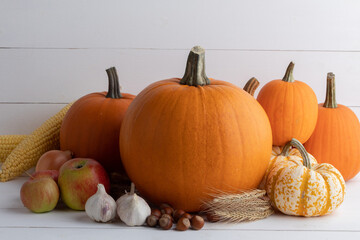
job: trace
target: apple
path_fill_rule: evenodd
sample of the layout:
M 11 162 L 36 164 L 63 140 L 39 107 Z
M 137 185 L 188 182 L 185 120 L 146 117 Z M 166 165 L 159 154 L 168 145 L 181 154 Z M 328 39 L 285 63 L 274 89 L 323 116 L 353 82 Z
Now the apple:
M 30 176 L 32 177 L 30 178 L 34 179 L 38 178 L 51 177 L 57 184 L 58 180 L 59 172 L 58 170 L 44 170 L 36 172 Z
M 57 184 L 52 177 L 41 176 L 43 177 L 31 178 L 26 182 L 22 185 L 20 192 L 20 197 L 22 202 L 25 207 L 32 211 L 36 213 L 40 213 L 47 212 L 53 210 L 56 206 L 59 199 L 59 189 Z
M 110 182 L 107 173 L 103 167 L 100 163 L 93 159 L 87 158 L 74 158 L 64 163 L 61 167 L 59 173 L 58 183 L 60 188 L 61 195 L 62 201 L 70 208 L 76 210 L 85 210 L 85 204 L 89 197 L 95 194 L 97 190 L 97 186 L 99 183 L 103 184 L 107 192 L 109 192 L 110 186 Z

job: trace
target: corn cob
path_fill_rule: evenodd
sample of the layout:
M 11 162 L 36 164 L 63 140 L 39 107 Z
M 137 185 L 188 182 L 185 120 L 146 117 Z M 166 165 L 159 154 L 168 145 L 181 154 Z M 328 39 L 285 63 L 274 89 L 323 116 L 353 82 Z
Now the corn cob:
M 12 151 L 26 136 L 27 135 L 0 135 L 0 162 L 4 162 L 7 157 Z
M 29 135 L 18 144 L 6 159 L 4 163 L 2 164 L 0 172 L 0 181 L 4 182 L 14 178 L 20 175 L 25 171 L 35 166 L 38 160 L 42 154 L 50 150 L 59 149 L 59 134 L 62 121 L 66 113 L 70 107 L 72 103 L 70 103 L 57 113 L 46 121 L 38 128 L 31 134 Z

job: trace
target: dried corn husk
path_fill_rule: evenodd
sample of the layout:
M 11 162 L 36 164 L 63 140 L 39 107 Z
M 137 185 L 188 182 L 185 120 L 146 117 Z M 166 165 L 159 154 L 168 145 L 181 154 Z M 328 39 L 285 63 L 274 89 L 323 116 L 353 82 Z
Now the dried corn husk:
M 265 218 L 269 216 L 274 212 L 271 206 L 270 200 L 266 195 L 266 191 L 264 190 L 255 189 L 253 190 L 243 191 L 239 193 L 234 194 L 221 192 L 210 195 L 212 199 L 204 202 L 204 212 L 210 215 L 215 219 L 224 222 L 238 223 L 238 222 L 259 220 Z

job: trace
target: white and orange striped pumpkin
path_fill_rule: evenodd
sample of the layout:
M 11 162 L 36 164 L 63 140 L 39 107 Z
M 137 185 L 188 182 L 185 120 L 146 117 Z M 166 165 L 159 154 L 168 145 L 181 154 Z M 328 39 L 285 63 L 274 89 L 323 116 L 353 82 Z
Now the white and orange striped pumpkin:
M 338 170 L 330 164 L 311 164 L 311 161 L 303 145 L 297 139 L 292 139 L 284 148 L 285 150 L 281 152 L 285 157 L 282 161 L 277 160 L 268 174 L 265 187 L 268 195 L 274 207 L 284 213 L 289 215 L 306 216 L 317 216 L 329 214 L 335 210 L 343 201 L 345 193 L 345 182 L 342 176 Z M 303 162 L 293 159 L 294 156 L 289 157 L 289 152 L 290 146 L 296 147 L 299 151 Z
M 273 146 L 269 164 L 265 174 L 258 188 L 263 189 L 265 189 L 266 181 L 267 177 L 269 173 L 273 168 L 274 166 L 280 162 L 285 161 L 298 161 L 301 165 L 303 161 L 303 160 L 299 151 L 297 148 L 293 148 L 292 149 L 290 145 L 288 145 L 288 149 L 278 146 Z M 309 159 L 310 157 L 311 166 L 314 167 L 317 163 L 316 159 L 309 153 L 308 152 Z M 287 156 L 284 156 L 285 152 L 287 152 Z

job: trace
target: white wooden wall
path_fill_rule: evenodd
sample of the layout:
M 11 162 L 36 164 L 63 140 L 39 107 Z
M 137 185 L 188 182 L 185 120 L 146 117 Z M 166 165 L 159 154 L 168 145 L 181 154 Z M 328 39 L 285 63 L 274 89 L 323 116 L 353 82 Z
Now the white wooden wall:
M 151 0 L 64 0 L 60 1 L 34 0 L 0 0 L 0 134 L 28 134 L 67 103 L 88 93 L 107 89 L 107 80 L 105 69 L 111 66 L 116 66 L 124 92 L 137 94 L 150 83 L 166 78 L 182 76 L 189 49 L 195 45 L 202 45 L 206 50 L 207 73 L 209 77 L 225 80 L 241 86 L 252 76 L 258 77 L 262 85 L 271 80 L 282 77 L 287 66 L 291 60 L 295 62 L 295 78 L 307 83 L 313 88 L 320 102 L 324 101 L 326 73 L 332 71 L 336 74 L 338 102 L 349 106 L 360 116 L 360 0 L 304 0 L 300 1 L 276 0 L 271 1 L 265 0 Z

